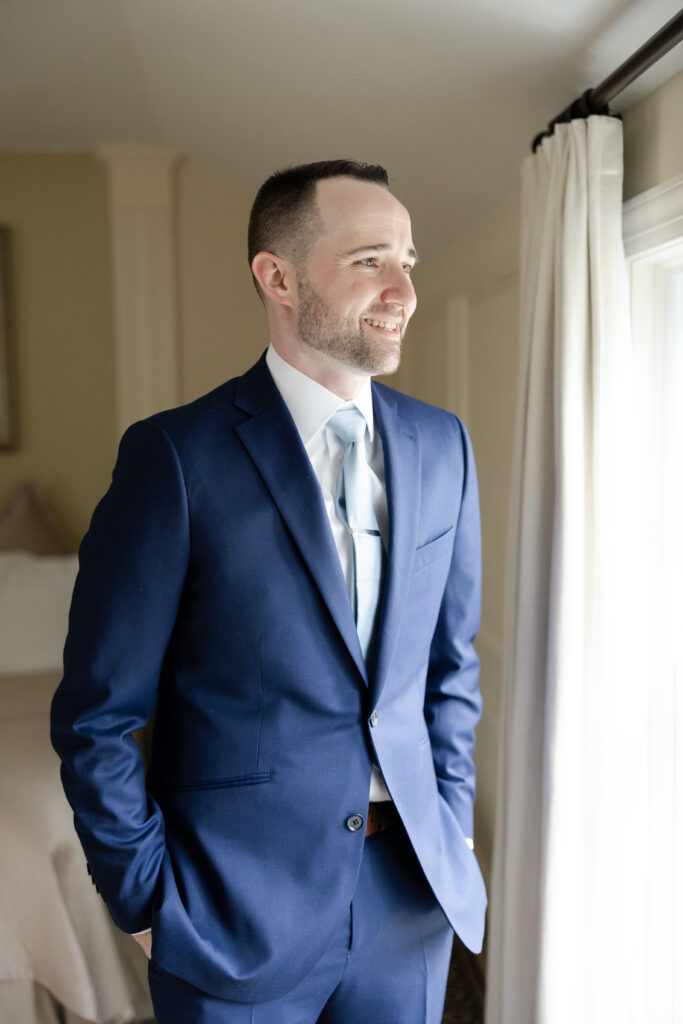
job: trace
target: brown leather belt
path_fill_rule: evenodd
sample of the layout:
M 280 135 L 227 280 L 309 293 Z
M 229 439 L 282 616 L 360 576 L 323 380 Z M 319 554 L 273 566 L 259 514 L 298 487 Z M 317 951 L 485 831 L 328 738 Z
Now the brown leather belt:
M 368 810 L 365 833 L 366 837 L 385 830 L 397 824 L 400 820 L 393 801 L 370 802 Z

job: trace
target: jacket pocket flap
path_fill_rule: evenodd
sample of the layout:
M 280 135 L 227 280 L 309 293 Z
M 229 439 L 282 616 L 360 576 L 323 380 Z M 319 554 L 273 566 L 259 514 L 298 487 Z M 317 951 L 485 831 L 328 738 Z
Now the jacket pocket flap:
M 238 776 L 200 781 L 193 781 L 185 783 L 172 784 L 164 786 L 167 791 L 178 792 L 194 790 L 202 790 L 219 789 L 267 783 L 271 781 L 271 772 L 258 772 Z
M 454 528 L 452 525 L 448 530 L 436 538 L 416 549 L 413 566 L 413 573 L 420 571 L 430 564 L 446 556 L 450 556 L 452 551 L 452 545 L 454 532 Z

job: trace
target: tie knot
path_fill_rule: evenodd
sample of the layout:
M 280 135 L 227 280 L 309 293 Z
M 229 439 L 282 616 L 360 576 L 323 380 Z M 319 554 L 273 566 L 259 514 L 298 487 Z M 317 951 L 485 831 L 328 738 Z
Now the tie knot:
M 327 425 L 342 441 L 346 445 L 361 442 L 364 438 L 367 424 L 364 416 L 357 407 L 339 410 L 327 421 Z

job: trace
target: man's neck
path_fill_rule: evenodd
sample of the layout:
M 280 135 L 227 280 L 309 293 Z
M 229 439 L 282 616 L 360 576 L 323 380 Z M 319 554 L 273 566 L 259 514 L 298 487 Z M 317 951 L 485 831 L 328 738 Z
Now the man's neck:
M 271 339 L 271 343 L 279 356 L 302 373 L 309 377 L 325 388 L 346 401 L 354 399 L 363 388 L 367 380 L 367 375 L 353 370 L 327 354 L 311 348 L 284 343 L 281 339 Z

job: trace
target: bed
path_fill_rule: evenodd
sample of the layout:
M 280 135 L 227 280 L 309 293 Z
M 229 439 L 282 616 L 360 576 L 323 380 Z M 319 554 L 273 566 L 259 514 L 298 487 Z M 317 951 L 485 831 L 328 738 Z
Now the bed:
M 0 517 L 0 1024 L 121 1024 L 153 1018 L 147 984 L 145 955 L 133 940 L 116 929 L 88 877 L 85 860 L 73 826 L 72 814 L 61 789 L 58 759 L 49 742 L 49 701 L 58 683 L 70 596 L 76 572 L 76 555 L 65 552 L 48 514 L 41 509 L 32 488 L 25 488 Z

